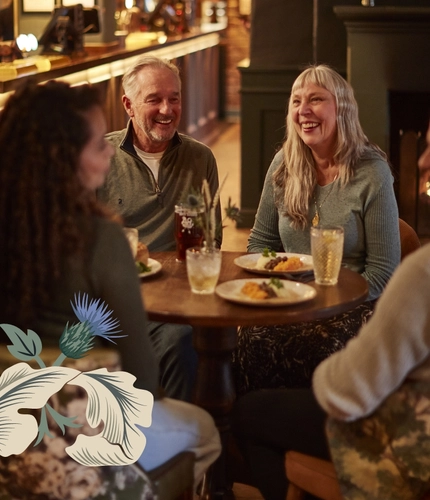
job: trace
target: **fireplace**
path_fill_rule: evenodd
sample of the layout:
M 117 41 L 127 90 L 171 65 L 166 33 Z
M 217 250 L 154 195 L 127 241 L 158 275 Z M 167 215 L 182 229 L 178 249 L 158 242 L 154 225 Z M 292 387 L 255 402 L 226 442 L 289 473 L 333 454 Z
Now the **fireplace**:
M 354 89 L 359 108 L 362 126 L 369 139 L 379 145 L 389 156 L 395 178 L 395 188 L 400 216 L 414 228 L 420 237 L 430 237 L 430 179 L 420 177 L 416 162 L 424 147 L 430 109 L 430 7 L 383 7 L 335 6 L 334 10 L 337 16 L 343 20 L 347 30 L 347 77 Z
M 400 213 L 402 218 L 412 226 L 413 226 L 421 237 L 430 237 L 430 176 L 420 174 L 417 164 L 419 157 L 425 148 L 427 127 L 429 122 L 430 92 L 389 92 L 390 125 L 390 145 L 389 154 L 395 178 L 395 189 Z

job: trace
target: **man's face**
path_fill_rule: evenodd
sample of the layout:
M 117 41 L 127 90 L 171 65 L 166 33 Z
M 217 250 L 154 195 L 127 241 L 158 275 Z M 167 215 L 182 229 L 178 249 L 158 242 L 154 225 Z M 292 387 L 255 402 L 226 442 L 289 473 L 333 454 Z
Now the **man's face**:
M 133 123 L 136 145 L 145 152 L 154 153 L 164 151 L 167 147 L 178 127 L 181 116 L 181 94 L 180 83 L 176 75 L 167 68 L 161 68 L 145 67 L 138 75 L 140 91 L 134 100 L 130 100 L 128 96 L 123 96 L 123 104 Z

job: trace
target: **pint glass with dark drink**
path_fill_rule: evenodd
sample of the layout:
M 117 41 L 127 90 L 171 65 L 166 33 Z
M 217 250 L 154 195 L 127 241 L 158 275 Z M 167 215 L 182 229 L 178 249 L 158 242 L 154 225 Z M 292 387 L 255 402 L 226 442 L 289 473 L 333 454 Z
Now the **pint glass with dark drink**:
M 186 257 L 186 249 L 196 246 L 201 246 L 203 241 L 203 230 L 196 222 L 197 217 L 200 212 L 196 208 L 192 208 L 182 205 L 175 205 L 175 236 L 177 252 L 177 261 L 185 261 Z

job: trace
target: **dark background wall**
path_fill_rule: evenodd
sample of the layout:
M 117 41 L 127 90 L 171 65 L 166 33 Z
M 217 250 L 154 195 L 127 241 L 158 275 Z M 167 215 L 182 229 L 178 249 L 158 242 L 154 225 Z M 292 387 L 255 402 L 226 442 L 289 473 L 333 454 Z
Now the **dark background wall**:
M 267 169 L 274 155 L 281 145 L 285 135 L 285 114 L 291 86 L 298 74 L 310 63 L 326 63 L 338 70 L 343 76 L 347 77 L 347 31 L 343 22 L 333 11 L 334 6 L 341 5 L 369 9 L 374 8 L 361 6 L 361 0 L 253 0 L 251 22 L 250 59 L 249 64 L 240 67 L 241 79 L 241 150 L 242 172 L 241 191 L 242 227 L 252 227 Z M 430 0 L 375 0 L 376 7 L 430 7 Z M 372 58 L 372 49 L 362 57 Z M 385 143 L 379 145 L 385 148 Z
M 346 48 L 347 40 L 345 27 L 341 20 L 334 14 L 333 7 L 339 5 L 361 6 L 361 0 L 253 0 L 252 9 L 250 59 L 251 66 L 274 67 L 294 64 L 301 66 L 313 62 L 327 63 L 336 67 L 341 71 L 346 69 Z M 430 6 L 430 0 L 375 0 L 375 6 L 379 7 L 388 6 Z

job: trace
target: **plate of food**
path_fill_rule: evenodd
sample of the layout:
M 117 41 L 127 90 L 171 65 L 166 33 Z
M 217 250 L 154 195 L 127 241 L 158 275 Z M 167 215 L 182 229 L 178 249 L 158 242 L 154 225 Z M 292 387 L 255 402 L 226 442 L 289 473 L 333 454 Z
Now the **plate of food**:
M 270 251 L 266 249 L 263 253 L 252 253 L 240 256 L 234 259 L 234 263 L 238 266 L 248 271 L 259 274 L 281 276 L 286 273 L 291 274 L 296 274 L 307 273 L 313 270 L 313 262 L 312 255 L 292 253 L 282 253 Z
M 316 290 L 312 286 L 297 282 L 285 280 L 281 280 L 277 277 L 268 279 L 241 279 L 229 281 L 219 284 L 214 291 L 222 298 L 229 301 L 245 305 L 269 307 L 290 305 L 299 303 L 313 299 L 316 295 Z
M 140 242 L 137 245 L 137 250 L 135 256 L 135 261 L 138 272 L 139 278 L 145 278 L 156 274 L 163 268 L 160 262 L 156 260 L 149 257 L 149 252 L 147 246 Z
M 148 258 L 147 264 L 145 264 L 141 262 L 136 262 L 136 263 L 138 270 L 139 275 L 138 273 L 139 278 L 144 278 L 155 275 L 156 274 L 162 269 L 162 266 L 160 262 L 154 259 Z

